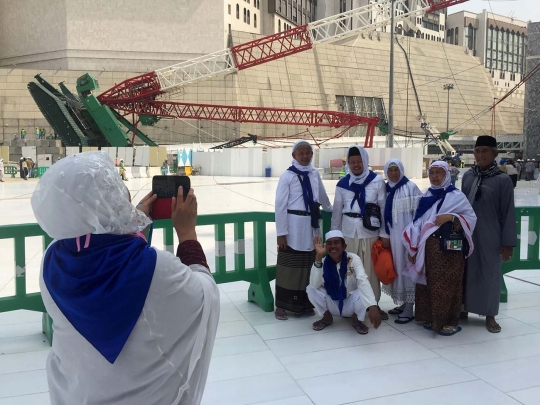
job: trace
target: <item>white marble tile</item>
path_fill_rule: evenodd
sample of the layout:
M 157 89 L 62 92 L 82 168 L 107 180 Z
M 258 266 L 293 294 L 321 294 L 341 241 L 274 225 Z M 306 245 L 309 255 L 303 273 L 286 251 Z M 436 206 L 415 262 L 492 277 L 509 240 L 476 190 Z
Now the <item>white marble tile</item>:
M 221 304 L 219 322 L 221 323 L 237 321 L 244 321 L 245 319 L 241 312 L 231 303 Z
M 507 394 L 512 397 L 519 401 L 522 405 L 536 405 L 539 403 L 540 393 L 540 385 L 534 387 L 526 389 L 509 392 Z
M 297 381 L 302 388 L 316 405 L 335 405 L 413 391 L 469 381 L 476 379 L 473 375 L 456 366 L 444 359 L 431 359 L 381 367 L 304 379 Z M 348 386 L 345 382 L 354 382 L 354 388 Z M 344 389 L 345 385 L 350 389 Z
M 412 340 L 381 343 L 335 349 L 281 357 L 280 361 L 296 380 L 324 375 L 329 375 L 370 368 L 436 358 L 440 357 Z
M 256 333 L 255 331 L 248 322 L 244 320 L 245 321 L 237 321 L 220 323 L 218 326 L 216 338 L 222 338 L 236 336 L 247 335 Z
M 461 367 L 468 367 L 493 363 L 510 360 L 535 356 L 540 356 L 540 333 L 539 333 L 500 339 L 484 342 L 444 348 L 432 349 L 438 354 L 446 358 L 455 364 Z
M 259 375 L 276 373 L 286 371 L 278 359 L 270 350 L 256 352 L 237 354 L 229 356 L 218 357 L 214 357 L 211 362 L 208 377 L 208 382 L 237 379 Z
M 489 364 L 471 367 L 467 367 L 466 370 L 485 381 L 491 385 L 504 392 L 514 391 L 539 386 L 540 382 L 538 371 L 538 367 L 540 363 L 540 356 L 529 357 Z
M 49 350 L 50 346 L 43 333 L 36 334 L 23 336 L 12 337 L 8 337 L 0 339 L 0 355 L 3 354 L 22 353 L 32 351 L 45 350 Z
M 498 390 L 482 381 L 473 381 L 449 385 L 378 398 L 357 402 L 347 404 L 350 405 L 428 405 L 435 404 L 439 405 L 474 404 L 482 405 L 486 404 L 495 405 L 519 405 L 519 403 Z
M 428 348 L 432 349 L 452 346 L 456 346 L 505 338 L 533 333 L 538 333 L 538 329 L 514 319 L 499 319 L 497 320 L 501 327 L 501 332 L 496 334 L 488 332 L 485 326 L 485 319 L 474 319 L 472 318 L 461 323 L 462 331 L 455 335 L 450 337 L 441 336 L 433 332 L 422 330 L 404 332 L 407 336 Z
M 29 352 L 0 355 L 0 374 L 6 374 L 45 369 L 46 361 L 49 354 L 49 350 L 41 350 L 37 351 L 29 351 Z
M 0 325 L 0 339 L 4 338 L 13 337 L 32 335 L 38 334 L 42 332 L 42 322 L 30 322 L 28 323 L 20 323 L 8 325 Z
M 31 394 L 43 393 L 48 392 L 48 388 L 46 374 L 45 370 L 38 370 L 34 371 L 30 371 L 6 374 L 0 374 L 0 398 L 6 398 Z
M 219 338 L 215 340 L 212 356 L 215 357 L 229 356 L 237 354 L 264 351 L 268 350 L 268 347 L 264 341 L 256 334 L 248 334 L 250 335 L 235 336 L 231 337 Z
M 260 402 L 262 403 L 252 404 L 255 405 L 313 405 L 313 402 L 306 396 L 300 396 L 302 397 L 298 397 L 276 400 L 278 401 Z
M 321 333 L 284 338 L 273 340 L 268 340 L 265 342 L 276 355 L 280 357 L 340 348 L 344 348 L 388 342 L 396 342 L 395 344 L 408 339 L 405 335 L 389 327 L 381 326 L 377 331 L 371 331 L 366 335 L 359 335 L 353 328 L 340 331 L 334 331 L 322 334 Z
M 351 325 L 349 320 L 339 318 L 335 318 L 333 324 L 320 331 L 313 330 L 312 325 L 318 318 L 317 316 L 312 316 L 304 319 L 293 322 L 284 321 L 280 323 L 274 324 L 256 325 L 254 327 L 258 334 L 265 340 L 279 339 L 291 337 L 318 334 L 324 334 L 342 330 L 350 330 L 352 333 L 357 334 Z M 370 333 L 377 333 L 377 331 L 370 328 Z
M 276 319 L 274 312 L 265 312 L 261 310 L 255 311 L 242 312 L 244 317 L 252 326 L 270 324 L 277 324 L 285 322 L 293 322 L 307 319 L 303 316 L 297 316 L 293 314 L 289 313 L 289 319 L 285 321 L 280 320 Z
M 535 293 L 530 293 L 516 294 L 510 297 L 507 303 L 500 303 L 500 309 L 504 311 L 521 308 L 540 306 L 540 292 L 533 292 Z
M 32 394 L 12 397 L 4 398 L 0 398 L 0 405 L 49 405 L 51 404 L 48 393 L 41 393 L 39 394 Z
M 41 322 L 42 318 L 42 312 L 20 310 L 15 311 L 0 313 L 0 325 L 7 325 L 19 323 Z
M 232 380 L 228 380 L 208 383 L 206 387 L 202 402 L 202 405 L 244 405 L 274 401 L 277 403 L 282 400 L 306 395 L 286 371 L 281 373 L 268 374 Z
M 506 315 L 510 317 L 518 320 L 525 323 L 532 324 L 540 322 L 540 312 L 537 307 L 525 307 L 527 308 L 509 309 L 505 309 Z

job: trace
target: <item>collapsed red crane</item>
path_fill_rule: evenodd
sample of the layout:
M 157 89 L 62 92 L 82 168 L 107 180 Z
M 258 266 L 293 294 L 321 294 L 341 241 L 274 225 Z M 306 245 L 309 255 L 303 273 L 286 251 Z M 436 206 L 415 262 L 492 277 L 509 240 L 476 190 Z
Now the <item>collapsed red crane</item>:
M 229 106 L 182 103 L 163 100 L 165 95 L 175 92 L 181 87 L 209 77 L 235 72 L 311 49 L 315 44 L 327 42 L 386 26 L 390 21 L 390 6 L 392 1 L 401 7 L 400 17 L 405 18 L 442 9 L 469 0 L 412 0 L 410 6 L 408 0 L 384 0 L 311 23 L 235 46 L 228 49 L 129 79 L 104 92 L 98 97 L 99 101 L 124 115 L 133 114 L 169 118 L 213 120 L 237 122 L 300 125 L 320 127 L 351 127 L 357 125 L 368 125 L 364 147 L 372 147 L 375 129 L 379 119 L 375 117 L 365 117 L 333 111 L 299 110 L 274 108 L 234 107 Z

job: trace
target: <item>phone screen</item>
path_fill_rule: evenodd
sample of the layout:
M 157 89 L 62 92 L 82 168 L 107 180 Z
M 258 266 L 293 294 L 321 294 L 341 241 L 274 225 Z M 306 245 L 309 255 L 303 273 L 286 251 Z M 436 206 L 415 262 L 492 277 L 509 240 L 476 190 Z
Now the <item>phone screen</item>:
M 179 187 L 183 187 L 183 195 L 185 199 L 189 192 L 191 186 L 189 177 L 185 176 L 154 176 L 152 182 L 152 192 L 157 195 L 158 198 L 154 204 L 152 211 L 152 215 L 153 219 L 164 219 L 171 218 L 172 213 L 171 209 L 172 197 L 176 197 L 178 192 Z

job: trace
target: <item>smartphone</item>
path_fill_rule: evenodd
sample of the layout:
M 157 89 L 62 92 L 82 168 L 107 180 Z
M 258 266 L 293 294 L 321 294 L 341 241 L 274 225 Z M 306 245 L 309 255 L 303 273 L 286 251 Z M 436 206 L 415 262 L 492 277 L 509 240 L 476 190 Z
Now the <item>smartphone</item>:
M 189 176 L 154 176 L 152 180 L 152 191 L 158 197 L 153 206 L 152 211 L 152 218 L 156 220 L 161 219 L 167 219 L 171 218 L 172 214 L 171 208 L 172 198 L 177 196 L 179 187 L 183 187 L 183 197 L 186 198 L 191 187 Z

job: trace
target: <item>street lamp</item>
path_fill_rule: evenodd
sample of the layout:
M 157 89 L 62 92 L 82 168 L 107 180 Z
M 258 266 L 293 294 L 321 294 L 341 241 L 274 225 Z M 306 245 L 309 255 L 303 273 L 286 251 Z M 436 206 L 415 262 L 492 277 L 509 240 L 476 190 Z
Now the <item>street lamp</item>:
M 447 106 L 447 119 L 446 132 L 449 132 L 449 120 L 450 102 L 450 90 L 453 90 L 454 88 L 454 84 L 444 84 L 443 89 L 448 91 Z

